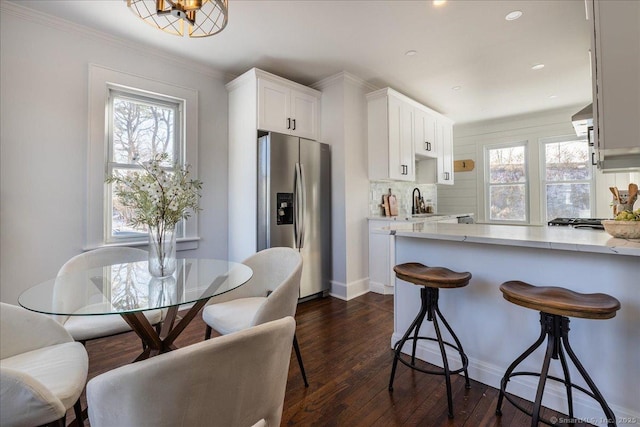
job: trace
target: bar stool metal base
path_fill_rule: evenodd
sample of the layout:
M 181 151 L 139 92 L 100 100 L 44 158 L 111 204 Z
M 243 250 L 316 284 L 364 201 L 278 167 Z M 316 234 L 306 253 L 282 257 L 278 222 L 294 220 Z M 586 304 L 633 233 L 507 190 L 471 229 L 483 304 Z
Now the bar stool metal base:
M 605 400 L 569 345 L 568 337 L 569 329 L 569 317 L 540 312 L 541 334 L 535 343 L 523 353 L 510 365 L 501 381 L 501 386 L 496 411 L 496 415 L 502 415 L 501 408 L 504 397 L 518 409 L 532 417 L 531 426 L 537 427 L 539 422 L 552 426 L 557 424 L 540 417 L 541 404 L 545 385 L 547 378 L 564 384 L 566 389 L 569 413 L 569 418 L 574 419 L 572 392 L 573 387 L 591 397 L 599 403 L 607 418 L 609 427 L 616 425 L 615 415 L 607 404 Z M 529 411 L 517 403 L 510 395 L 506 394 L 506 389 L 509 379 L 516 376 L 536 376 L 540 378 L 538 385 L 533 411 Z M 514 372 L 515 368 L 541 345 L 547 336 L 547 347 L 541 372 Z M 587 384 L 590 390 L 572 383 L 566 358 L 563 349 L 564 349 Z M 560 359 L 564 375 L 564 379 L 548 375 L 549 366 L 551 359 Z
M 465 387 L 469 390 L 470 384 L 467 370 L 468 364 L 468 359 L 458 338 L 440 311 L 438 305 L 439 289 L 424 286 L 421 290 L 421 308 L 418 314 L 402 338 L 394 344 L 394 358 L 389 385 L 389 391 L 393 391 L 393 384 L 398 361 L 412 369 L 428 374 L 441 375 L 445 376 L 447 392 L 448 408 L 448 414 L 449 418 L 453 418 L 453 408 L 451 384 L 451 375 L 457 374 L 463 372 L 465 377 Z M 428 340 L 438 342 L 443 361 L 443 369 L 434 370 L 422 368 L 416 365 L 415 358 L 416 348 L 418 340 Z M 445 346 L 452 348 L 457 351 L 460 355 L 462 363 L 462 368 L 451 370 L 449 367 L 449 363 L 446 355 Z M 433 322 L 436 338 L 430 337 L 418 336 L 419 330 L 425 318 L 429 321 Z M 439 325 L 438 317 L 454 339 L 456 346 L 443 340 Z M 404 359 L 401 354 L 401 350 L 407 341 L 413 341 L 411 358 L 410 362 Z

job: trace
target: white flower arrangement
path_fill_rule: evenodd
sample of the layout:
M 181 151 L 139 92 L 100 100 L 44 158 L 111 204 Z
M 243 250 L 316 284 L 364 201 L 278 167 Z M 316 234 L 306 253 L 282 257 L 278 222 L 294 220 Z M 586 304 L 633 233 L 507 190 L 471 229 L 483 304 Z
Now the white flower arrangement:
M 189 179 L 189 166 L 175 165 L 173 170 L 165 170 L 160 165 L 168 159 L 168 153 L 157 154 L 151 161 L 140 163 L 144 171 L 125 174 L 115 174 L 107 178 L 105 182 L 114 184 L 114 192 L 124 207 L 130 208 L 133 214 L 128 220 L 129 225 L 134 227 L 145 225 L 151 229 L 173 229 L 180 220 L 189 218 L 192 210 L 197 212 L 202 182 L 195 179 Z

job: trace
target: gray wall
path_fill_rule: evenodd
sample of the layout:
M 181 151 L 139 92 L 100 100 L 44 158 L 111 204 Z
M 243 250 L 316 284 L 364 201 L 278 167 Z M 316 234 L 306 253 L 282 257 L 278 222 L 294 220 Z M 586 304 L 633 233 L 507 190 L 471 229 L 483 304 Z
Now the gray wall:
M 69 258 L 82 252 L 86 234 L 86 202 L 88 123 L 88 65 L 93 63 L 117 70 L 197 90 L 199 99 L 198 142 L 198 176 L 204 182 L 199 219 L 200 248 L 178 256 L 225 257 L 227 251 L 227 95 L 224 85 L 224 76 L 208 68 L 146 51 L 92 30 L 71 26 L 64 21 L 36 14 L 26 14 L 17 6 L 2 1 L 0 19 L 0 109 L 0 301 L 16 304 L 18 295 L 27 288 L 55 275 L 59 267 Z

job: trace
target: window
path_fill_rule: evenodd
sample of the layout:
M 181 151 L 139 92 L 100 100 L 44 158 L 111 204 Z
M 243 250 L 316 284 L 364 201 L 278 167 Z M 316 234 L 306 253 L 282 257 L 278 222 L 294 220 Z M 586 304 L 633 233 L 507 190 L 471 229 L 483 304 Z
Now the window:
M 128 90 L 110 88 L 108 107 L 108 140 L 106 170 L 108 175 L 129 173 L 142 170 L 140 163 L 149 160 L 157 154 L 168 153 L 167 170 L 176 162 L 182 163 L 181 123 L 182 111 L 182 103 L 171 100 L 166 100 L 158 96 L 144 95 Z M 129 210 L 120 205 L 118 198 L 112 193 L 113 185 L 107 185 L 105 201 L 105 237 L 107 242 L 117 242 L 126 239 L 146 237 L 146 228 L 134 228 L 128 225 L 130 214 Z M 182 228 L 179 223 L 177 231 L 178 237 L 182 237 Z
M 526 141 L 507 145 L 485 147 L 485 162 L 486 166 L 485 175 L 485 191 L 487 203 L 487 210 L 486 217 L 492 222 L 528 222 L 528 193 L 527 170 Z
M 593 168 L 590 161 L 588 143 L 586 139 L 573 136 L 547 138 L 541 140 L 542 155 L 544 204 L 546 208 L 546 221 L 561 217 L 577 217 L 585 218 L 592 217 L 593 183 Z
M 189 164 L 192 178 L 198 178 L 198 94 L 196 90 L 144 77 L 117 71 L 94 64 L 89 64 L 89 136 L 87 173 L 88 179 L 86 197 L 87 212 L 85 249 L 93 249 L 107 245 L 146 245 L 148 240 L 145 230 L 133 229 L 126 224 L 126 212 L 114 201 L 110 186 L 105 183 L 105 177 L 114 172 L 127 173 L 139 168 L 138 162 L 146 160 L 158 152 L 168 152 L 171 159 L 166 166 L 170 168 L 175 161 Z M 178 250 L 196 249 L 198 240 L 198 225 L 197 212 L 192 217 L 178 227 Z

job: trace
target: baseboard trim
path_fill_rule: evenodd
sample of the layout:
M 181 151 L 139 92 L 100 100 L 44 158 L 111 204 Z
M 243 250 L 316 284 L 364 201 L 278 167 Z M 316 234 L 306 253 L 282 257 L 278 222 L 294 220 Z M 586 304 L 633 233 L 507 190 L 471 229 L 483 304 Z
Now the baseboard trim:
M 385 295 L 393 295 L 394 293 L 394 287 L 385 285 L 385 284 L 373 281 L 369 281 L 369 291 L 380 294 Z
M 347 284 L 335 281 L 331 281 L 331 288 L 330 295 L 336 298 L 347 301 L 355 298 L 369 292 L 368 278 L 360 279 L 356 281 L 353 281 Z

